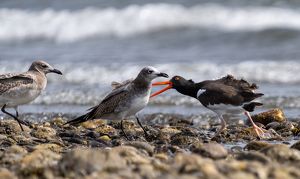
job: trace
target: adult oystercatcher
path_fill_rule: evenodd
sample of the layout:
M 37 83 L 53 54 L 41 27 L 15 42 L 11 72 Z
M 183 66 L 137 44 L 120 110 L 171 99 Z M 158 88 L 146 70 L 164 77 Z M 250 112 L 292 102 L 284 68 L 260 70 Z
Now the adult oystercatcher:
M 175 76 L 169 81 L 157 83 L 153 83 L 152 85 L 164 85 L 169 84 L 169 86 L 158 92 L 150 96 L 150 98 L 172 88 L 176 89 L 179 93 L 193 97 L 199 100 L 202 105 L 216 113 L 221 120 L 222 127 L 217 131 L 214 137 L 218 136 L 225 127 L 226 123 L 224 119 L 223 120 L 223 115 L 229 113 L 234 114 L 238 114 L 244 112 L 251 122 L 258 137 L 264 137 L 264 133 L 253 121 L 249 113 L 250 112 L 254 111 L 255 106 L 260 106 L 264 104 L 251 101 L 255 99 L 264 95 L 265 94 L 259 93 L 254 93 L 254 90 L 259 88 L 255 83 L 251 84 L 243 79 L 239 80 L 235 79 L 232 75 L 228 75 L 220 79 L 214 80 L 208 80 L 197 83 L 195 83 L 191 80 L 187 80 L 180 76 Z
M 152 85 L 151 86 L 152 80 L 158 77 L 168 77 L 167 73 L 162 73 L 153 67 L 148 66 L 142 69 L 135 79 L 128 80 L 122 83 L 112 82 L 113 91 L 104 98 L 100 104 L 89 109 L 88 108 L 89 112 L 67 123 L 72 125 L 84 122 L 93 119 L 101 118 L 111 120 L 121 120 L 121 129 L 128 140 L 128 138 L 125 132 L 124 133 L 122 122 L 124 118 L 129 116 L 134 115 L 139 111 L 143 109 L 148 103 L 151 89 Z M 138 124 L 142 127 L 146 136 L 147 136 L 147 133 L 141 124 L 137 116 L 136 116 Z
M 32 101 L 38 97 L 45 88 L 47 84 L 47 80 L 46 75 L 48 73 L 56 73 L 62 75 L 60 71 L 51 67 L 48 63 L 41 61 L 34 61 L 27 72 L 19 73 L 15 73 L 0 75 L 0 103 L 2 112 L 14 118 L 19 124 L 22 130 L 24 130 L 21 124 L 28 125 L 26 122 L 18 118 L 19 117 L 18 110 L 18 106 L 21 105 L 26 104 Z M 14 108 L 16 111 L 16 115 L 14 115 L 6 111 L 5 112 L 5 108 Z

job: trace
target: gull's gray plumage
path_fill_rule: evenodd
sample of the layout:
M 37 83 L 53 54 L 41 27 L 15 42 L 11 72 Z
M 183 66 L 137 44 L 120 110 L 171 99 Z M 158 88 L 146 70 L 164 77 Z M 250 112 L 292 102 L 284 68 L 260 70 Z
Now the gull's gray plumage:
M 68 123 L 73 125 L 79 123 L 87 121 L 93 119 L 100 118 L 112 120 L 120 120 L 122 121 L 125 117 L 129 116 L 134 115 L 139 111 L 144 108 L 147 104 L 149 99 L 151 88 L 151 83 L 154 78 L 161 76 L 168 77 L 168 75 L 164 73 L 160 73 L 159 71 L 152 67 L 144 67 L 140 72 L 136 78 L 134 79 L 127 80 L 122 83 L 112 82 L 112 87 L 114 87 L 111 93 L 106 96 L 99 105 L 93 107 L 89 109 L 89 112 L 73 120 L 68 122 Z M 137 119 L 140 125 L 138 118 Z
M 46 73 L 52 73 L 63 74 L 59 70 L 52 68 L 48 63 L 41 61 L 34 61 L 27 72 L 19 73 L 15 73 L 0 75 L 0 104 L 2 107 L 1 111 L 9 115 L 19 122 L 21 129 L 24 130 L 20 123 L 27 125 L 27 123 L 23 121 L 18 118 L 18 106 L 21 105 L 26 104 L 32 101 L 37 98 L 46 87 L 47 82 Z M 14 108 L 16 111 L 16 116 L 13 115 L 4 110 L 6 108 Z

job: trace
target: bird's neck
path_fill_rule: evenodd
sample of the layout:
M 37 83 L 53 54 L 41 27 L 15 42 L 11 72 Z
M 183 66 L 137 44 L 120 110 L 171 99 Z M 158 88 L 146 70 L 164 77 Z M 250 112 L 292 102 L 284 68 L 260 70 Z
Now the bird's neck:
M 142 77 L 139 75 L 133 80 L 133 84 L 135 85 L 133 85 L 135 89 L 141 90 L 145 90 L 147 91 L 151 89 L 151 80 L 150 82 L 146 80 Z
M 197 94 L 198 92 L 202 87 L 203 86 L 202 83 L 188 83 L 190 84 L 183 85 L 182 88 L 176 90 L 179 92 L 185 95 L 187 95 L 194 98 L 197 98 Z

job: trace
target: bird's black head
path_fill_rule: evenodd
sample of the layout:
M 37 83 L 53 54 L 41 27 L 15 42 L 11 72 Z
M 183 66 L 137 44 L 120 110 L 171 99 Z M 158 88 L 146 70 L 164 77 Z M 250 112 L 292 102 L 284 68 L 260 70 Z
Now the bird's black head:
M 150 96 L 150 98 L 159 94 L 167 90 L 172 88 L 177 90 L 178 92 L 186 95 L 190 95 L 189 92 L 194 86 L 194 82 L 191 80 L 187 80 L 184 78 L 180 76 L 174 76 L 171 80 L 165 82 L 155 83 L 151 84 L 154 85 L 164 85 L 168 84 L 169 86 L 154 94 Z

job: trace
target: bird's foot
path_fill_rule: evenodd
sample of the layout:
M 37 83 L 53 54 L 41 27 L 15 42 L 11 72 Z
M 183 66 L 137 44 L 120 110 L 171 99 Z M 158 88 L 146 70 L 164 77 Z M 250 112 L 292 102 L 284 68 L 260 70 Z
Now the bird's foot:
M 271 138 L 271 135 L 268 133 L 264 133 L 262 129 L 261 130 L 258 126 L 254 125 L 256 126 L 252 126 L 254 127 L 254 131 L 255 131 L 257 135 L 260 139 L 264 139 Z

